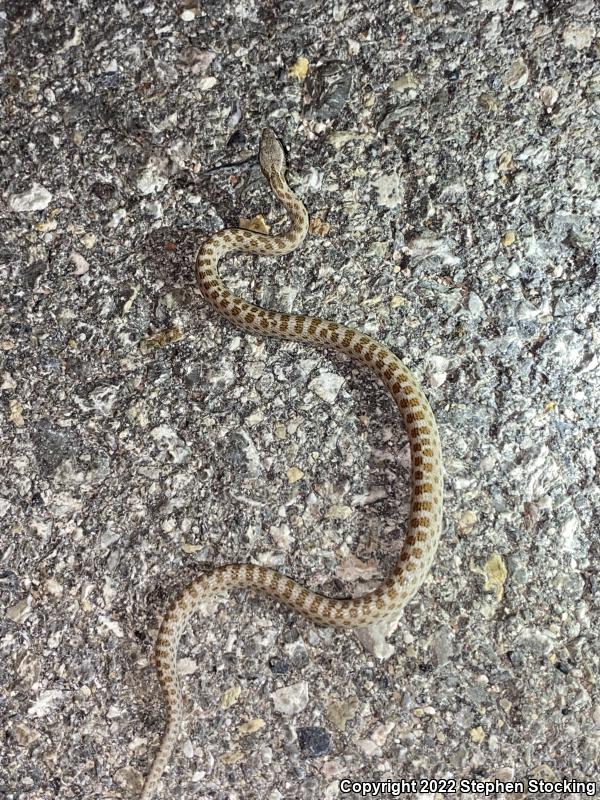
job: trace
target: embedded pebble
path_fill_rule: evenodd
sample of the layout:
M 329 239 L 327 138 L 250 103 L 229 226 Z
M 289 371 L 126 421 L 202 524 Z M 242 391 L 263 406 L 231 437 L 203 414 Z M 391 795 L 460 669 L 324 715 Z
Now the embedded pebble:
M 325 729 L 314 726 L 312 727 L 302 727 L 297 730 L 299 744 L 302 753 L 308 757 L 313 758 L 325 755 L 331 751 L 332 745 L 331 735 Z
M 22 624 L 30 614 L 32 609 L 32 601 L 30 596 L 27 597 L 6 610 L 6 617 L 16 624 Z
M 524 87 L 527 83 L 529 79 L 529 69 L 523 58 L 517 58 L 511 65 L 504 75 L 504 81 L 511 89 L 518 89 Z
M 154 162 L 150 162 L 139 176 L 136 183 L 139 191 L 143 195 L 147 195 L 162 191 L 168 181 L 167 177 L 162 172 L 162 165 Z
M 173 429 L 166 425 L 155 426 L 150 432 L 150 435 L 160 447 L 162 451 L 163 449 L 168 455 L 174 464 L 183 464 L 188 460 L 191 454 L 189 448 Z
M 38 740 L 40 735 L 38 731 L 22 723 L 19 722 L 13 727 L 12 732 L 15 739 L 21 747 L 28 747 L 36 741 Z
M 398 618 L 391 618 L 365 628 L 361 628 L 357 630 L 356 634 L 359 639 L 366 650 L 374 655 L 378 659 L 383 661 L 391 658 L 396 652 L 393 644 L 387 641 L 387 637 L 389 637 L 398 624 Z
M 225 710 L 229 708 L 237 702 L 241 694 L 241 687 L 238 685 L 230 688 L 222 695 L 220 704 L 222 709 Z
M 34 182 L 31 188 L 21 193 L 10 195 L 8 199 L 8 205 L 10 209 L 15 212 L 27 212 L 45 210 L 51 202 L 53 196 L 51 192 L 43 186 Z
M 418 84 L 414 76 L 411 72 L 407 72 L 396 80 L 392 81 L 390 85 L 393 90 L 400 93 L 405 92 L 410 90 L 414 90 L 418 88 Z
M 438 388 L 443 385 L 447 378 L 447 373 L 449 366 L 449 361 L 447 357 L 443 356 L 430 356 L 427 362 L 428 372 L 430 384 L 433 388 Z
M 558 92 L 552 85 L 546 85 L 540 88 L 540 97 L 544 105 L 547 109 L 551 109 L 554 106 L 558 99 Z
M 595 35 L 595 31 L 593 27 L 588 25 L 586 26 L 573 22 L 566 27 L 563 33 L 563 41 L 565 45 L 580 50 L 586 49 L 590 47 L 593 41 Z
M 304 472 L 297 467 L 294 466 L 289 468 L 287 472 L 288 482 L 291 484 L 296 483 L 304 477 Z
M 327 719 L 340 731 L 345 731 L 347 723 L 355 718 L 359 705 L 357 697 L 353 697 L 348 699 L 337 701 L 332 701 L 327 708 Z
M 485 308 L 483 303 L 480 297 L 474 292 L 470 292 L 468 300 L 468 307 L 469 311 L 473 317 L 482 317 L 485 312 Z
M 327 509 L 326 517 L 329 519 L 344 520 L 349 518 L 353 513 L 353 509 L 349 506 L 341 504 L 334 504 Z
M 247 736 L 251 735 L 255 733 L 264 728 L 266 723 L 263 719 L 259 718 L 255 718 L 246 722 L 239 726 L 238 730 L 240 735 Z
M 399 176 L 396 172 L 380 177 L 374 181 L 373 185 L 377 193 L 377 201 L 379 205 L 389 208 L 395 208 L 401 204 L 403 200 L 403 193 Z
M 288 716 L 291 716 L 299 713 L 307 706 L 309 697 L 308 682 L 302 681 L 279 689 L 271 693 L 271 697 L 275 708 L 278 712 Z
M 340 389 L 344 383 L 344 379 L 338 374 L 326 372 L 322 372 L 317 377 L 310 381 L 308 388 L 323 400 L 330 404 L 335 402 Z

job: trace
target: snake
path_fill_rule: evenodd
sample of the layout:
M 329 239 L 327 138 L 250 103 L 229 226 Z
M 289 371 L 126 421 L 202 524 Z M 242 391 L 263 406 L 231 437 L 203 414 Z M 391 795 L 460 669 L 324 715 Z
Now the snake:
M 387 346 L 349 327 L 321 318 L 267 310 L 234 295 L 219 277 L 217 264 L 228 254 L 237 253 L 261 256 L 284 256 L 299 247 L 307 235 L 310 221 L 305 205 L 293 192 L 286 181 L 286 158 L 283 146 L 271 128 L 263 128 L 258 155 L 261 170 L 273 194 L 285 208 L 291 224 L 286 232 L 276 235 L 239 228 L 225 228 L 204 241 L 196 255 L 195 272 L 200 293 L 213 309 L 232 323 L 254 334 L 301 342 L 338 351 L 372 370 L 388 390 L 398 409 L 408 435 L 411 458 L 411 494 L 408 526 L 398 561 L 390 575 L 372 591 L 354 598 L 338 599 L 316 593 L 275 569 L 251 563 L 226 564 L 204 572 L 185 588 L 163 617 L 155 646 L 155 665 L 165 704 L 166 725 L 156 754 L 143 785 L 141 800 L 152 800 L 178 739 L 183 717 L 182 691 L 177 670 L 177 652 L 180 638 L 198 607 L 213 595 L 231 589 L 248 589 L 277 601 L 320 625 L 351 629 L 368 626 L 398 614 L 417 592 L 430 570 L 441 535 L 443 482 L 440 438 L 432 410 L 416 379 L 403 363 Z

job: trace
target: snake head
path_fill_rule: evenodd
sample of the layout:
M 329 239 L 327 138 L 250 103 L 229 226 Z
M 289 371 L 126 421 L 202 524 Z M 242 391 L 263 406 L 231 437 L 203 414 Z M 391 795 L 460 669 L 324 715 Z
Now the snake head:
M 283 175 L 286 167 L 285 153 L 282 145 L 272 129 L 267 127 L 262 130 L 259 152 L 259 160 L 263 173 L 268 181 L 275 174 Z

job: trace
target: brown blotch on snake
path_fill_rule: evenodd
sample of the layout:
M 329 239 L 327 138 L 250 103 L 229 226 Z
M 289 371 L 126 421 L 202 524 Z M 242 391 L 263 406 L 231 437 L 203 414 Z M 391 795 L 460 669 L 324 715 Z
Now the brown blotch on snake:
M 167 723 L 160 745 L 143 787 L 141 800 L 152 798 L 178 738 L 183 712 L 183 707 L 176 660 L 178 643 L 190 619 L 202 601 L 225 588 L 249 588 L 284 602 L 300 613 L 322 624 L 348 628 L 365 626 L 399 613 L 420 587 L 429 571 L 441 534 L 442 484 L 441 449 L 437 428 L 430 408 L 414 377 L 389 349 L 366 336 L 334 322 L 299 315 L 267 312 L 237 297 L 233 299 L 218 275 L 218 260 L 230 252 L 275 256 L 290 253 L 301 244 L 308 232 L 308 215 L 303 204 L 292 192 L 285 180 L 286 163 L 283 148 L 271 129 L 262 132 L 259 156 L 261 167 L 273 193 L 285 207 L 292 224 L 287 233 L 274 236 L 260 236 L 241 229 L 222 231 L 211 236 L 200 248 L 196 262 L 196 275 L 201 293 L 212 307 L 231 322 L 253 333 L 296 340 L 348 353 L 361 363 L 367 364 L 389 389 L 407 429 L 411 452 L 413 482 L 408 530 L 399 559 L 386 581 L 375 591 L 354 599 L 325 598 L 269 568 L 255 565 L 230 564 L 202 574 L 183 592 L 165 616 L 156 643 L 156 667 L 165 702 Z M 416 467 L 427 471 L 430 480 L 421 484 L 416 483 Z M 427 425 L 412 424 L 427 419 Z

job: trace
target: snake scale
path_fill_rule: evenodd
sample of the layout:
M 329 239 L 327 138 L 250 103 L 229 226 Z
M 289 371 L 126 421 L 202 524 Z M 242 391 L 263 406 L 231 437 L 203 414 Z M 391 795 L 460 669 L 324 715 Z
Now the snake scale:
M 182 697 L 177 671 L 177 651 L 180 637 L 200 603 L 214 593 L 233 588 L 245 588 L 273 598 L 321 625 L 349 628 L 363 627 L 398 613 L 412 597 L 423 582 L 431 566 L 440 537 L 442 520 L 442 464 L 439 434 L 428 401 L 409 370 L 386 346 L 348 327 L 323 319 L 266 310 L 233 295 L 220 279 L 217 268 L 221 258 L 230 253 L 277 256 L 289 253 L 301 244 L 308 232 L 308 215 L 304 204 L 293 194 L 285 179 L 286 163 L 283 147 L 271 129 L 264 128 L 261 138 L 259 156 L 262 171 L 273 193 L 285 207 L 292 224 L 286 233 L 273 236 L 240 229 L 223 229 L 205 240 L 196 257 L 196 276 L 202 296 L 220 314 L 233 323 L 250 332 L 334 349 L 371 368 L 389 390 L 401 414 L 410 442 L 412 488 L 408 529 L 397 565 L 389 577 L 375 590 L 355 599 L 334 599 L 315 593 L 275 570 L 252 564 L 228 564 L 204 573 L 185 589 L 164 616 L 156 644 L 156 667 L 165 702 L 167 722 L 161 742 L 143 787 L 141 800 L 152 798 L 177 740 L 183 715 Z

